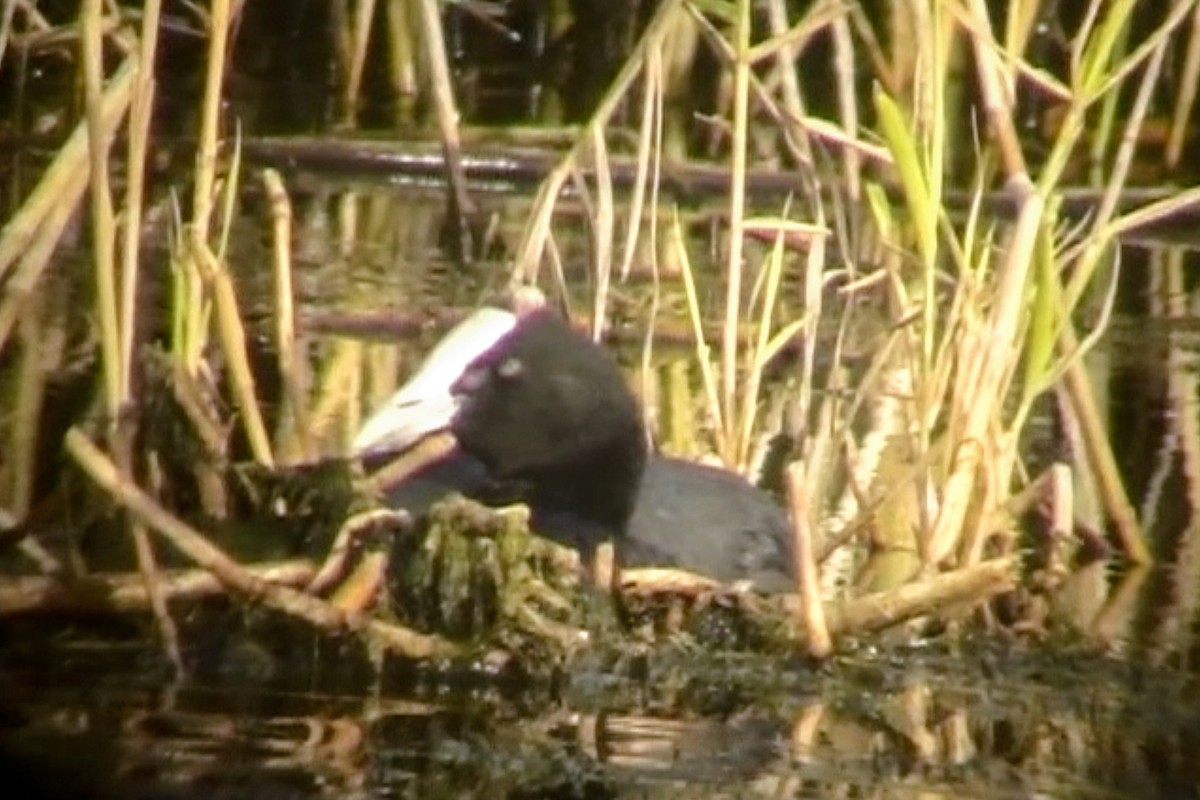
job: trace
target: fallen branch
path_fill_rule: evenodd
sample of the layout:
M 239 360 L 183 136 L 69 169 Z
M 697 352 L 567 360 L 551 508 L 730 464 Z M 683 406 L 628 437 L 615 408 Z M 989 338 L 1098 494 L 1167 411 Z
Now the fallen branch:
M 231 591 L 247 600 L 259 603 L 305 621 L 321 630 L 334 633 L 349 632 L 365 635 L 386 649 L 413 658 L 424 658 L 455 655 L 459 650 L 454 644 L 440 637 L 421 633 L 401 626 L 343 611 L 326 602 L 291 588 L 271 583 L 250 572 L 192 528 L 166 511 L 118 471 L 114 464 L 77 428 L 72 428 L 65 437 L 66 448 L 89 476 L 120 504 L 170 543 L 173 547 L 212 574 Z
M 1016 557 L 1007 556 L 940 574 L 923 581 L 906 584 L 895 589 L 854 599 L 827 609 L 827 617 L 831 633 L 844 635 L 878 630 L 955 605 L 978 602 L 1012 588 L 1015 583 Z
M 41 576 L 18 576 L 7 578 L 0 586 L 0 617 L 33 612 L 65 611 L 86 613 L 102 610 L 118 613 L 150 612 L 150 601 L 142 576 L 137 573 L 115 573 L 111 574 L 95 574 L 70 580 Z M 167 601 L 196 600 L 226 593 L 225 587 L 214 575 L 202 569 L 164 570 L 160 574 L 162 592 Z M 279 585 L 300 586 L 312 579 L 314 572 L 313 564 L 303 558 L 247 567 L 248 572 L 261 580 Z

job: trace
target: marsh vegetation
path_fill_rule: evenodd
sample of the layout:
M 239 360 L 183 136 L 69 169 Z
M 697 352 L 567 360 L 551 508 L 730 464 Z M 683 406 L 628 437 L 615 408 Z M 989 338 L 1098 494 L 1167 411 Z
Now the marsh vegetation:
M 826 747 L 819 734 L 821 696 L 845 713 L 877 678 L 895 706 L 887 751 L 946 768 L 929 785 L 952 791 L 988 782 L 952 773 L 965 744 L 995 754 L 1003 749 L 971 736 L 966 703 L 929 697 L 920 680 L 876 676 L 891 662 L 855 661 L 863 646 L 925 662 L 936 673 L 963 654 L 986 673 L 999 664 L 1019 675 L 1017 697 L 1044 667 L 1008 663 L 1010 646 L 1073 683 L 1094 663 L 1118 651 L 1140 669 L 1188 660 L 1194 623 L 1195 527 L 1177 508 L 1196 495 L 1196 378 L 1187 339 L 1153 323 L 1189 317 L 1200 3 L 5 3 L 0 21 L 0 134 L 7 219 L 0 231 L 0 624 L 19 638 L 7 657 L 21 676 L 32 658 L 56 661 L 102 630 L 154 652 L 155 663 L 188 688 L 234 675 L 311 693 L 356 728 L 371 712 L 390 720 L 445 719 L 429 705 L 441 691 L 529 723 L 514 728 L 471 715 L 460 741 L 493 741 L 511 755 L 481 764 L 446 752 L 438 768 L 391 766 L 398 785 L 474 787 L 478 794 L 551 786 L 569 796 L 621 792 L 621 773 L 596 768 L 666 753 L 685 765 L 680 740 L 720 741 L 739 757 L 718 778 L 765 765 L 778 793 L 802 790 L 787 765 Z M 789 511 L 796 591 L 774 597 L 671 569 L 626 569 L 540 539 L 522 509 L 449 502 L 423 520 L 381 504 L 378 488 L 450 444 L 434 438 L 382 470 L 346 459 L 361 420 L 413 369 L 423 349 L 478 305 L 537 288 L 546 301 L 614 350 L 645 410 L 653 446 L 680 457 L 708 459 L 770 487 Z M 1032 707 L 1008 758 L 1043 789 L 1057 768 L 1089 772 L 1101 786 L 1110 750 L 1062 758 L 1030 756 L 1071 729 L 1038 731 Z M 1085 732 L 1122 753 L 1123 667 L 1104 660 L 1104 722 Z M 329 748 L 319 769 L 331 785 L 363 785 L 362 750 Z M 1136 347 L 1142 379 L 1117 397 L 1100 368 L 1131 374 L 1113 341 Z M 229 711 L 157 708 L 173 724 L 204 729 Z M 390 711 L 379 695 L 389 679 L 421 699 Z M 848 683 L 797 684 L 822 659 Z M 951 677 L 964 695 L 977 691 L 978 675 Z M 596 718 L 566 722 L 556 702 Z

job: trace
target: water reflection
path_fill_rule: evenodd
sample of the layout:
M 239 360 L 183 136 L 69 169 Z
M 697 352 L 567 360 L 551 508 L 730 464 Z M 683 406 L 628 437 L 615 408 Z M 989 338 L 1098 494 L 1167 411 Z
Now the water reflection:
M 1191 677 L 1104 658 L 1088 648 L 1061 648 L 1053 653 L 991 643 L 949 650 L 938 647 L 844 657 L 818 671 L 779 663 L 773 675 L 749 674 L 735 659 L 711 666 L 676 686 L 669 682 L 681 653 L 657 654 L 639 675 L 624 674 L 577 675 L 551 695 L 544 687 L 522 691 L 519 702 L 480 685 L 469 692 L 407 673 L 386 674 L 366 695 L 286 691 L 237 681 L 182 687 L 159 683 L 139 665 L 154 657 L 131 649 L 78 647 L 38 670 L 27 658 L 5 658 L 3 736 L 6 776 L 21 766 L 47 782 L 44 796 L 382 797 L 386 796 L 569 797 L 660 796 L 871 797 L 1193 796 L 1200 772 L 1195 733 L 1200 723 Z M 63 778 L 87 778 L 83 789 L 66 795 L 62 791 Z

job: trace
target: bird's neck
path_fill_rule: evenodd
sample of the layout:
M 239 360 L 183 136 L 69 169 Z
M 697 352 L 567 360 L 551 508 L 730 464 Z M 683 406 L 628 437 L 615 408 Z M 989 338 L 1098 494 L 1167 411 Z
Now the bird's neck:
M 566 466 L 550 468 L 531 478 L 530 485 L 536 488 L 531 503 L 549 510 L 570 512 L 601 525 L 616 535 L 623 534 L 634 510 L 647 459 L 646 447 L 639 427 L 635 436 L 621 437 Z

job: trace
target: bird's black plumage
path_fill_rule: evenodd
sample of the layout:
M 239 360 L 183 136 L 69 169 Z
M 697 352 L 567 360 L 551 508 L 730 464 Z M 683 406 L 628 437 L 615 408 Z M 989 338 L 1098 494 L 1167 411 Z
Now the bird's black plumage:
M 766 494 L 733 473 L 649 453 L 639 406 L 610 354 L 552 312 L 543 308 L 519 316 L 485 309 L 483 339 L 445 359 L 449 370 L 431 379 L 442 346 L 436 349 L 422 371 L 364 426 L 355 447 L 362 453 L 406 443 L 390 437 L 391 430 L 406 429 L 405 440 L 419 433 L 448 428 L 458 443 L 458 452 L 396 488 L 390 500 L 418 512 L 442 494 L 457 490 L 492 503 L 522 501 L 531 506 L 535 531 L 589 553 L 601 542 L 612 539 L 623 564 L 677 566 L 724 580 L 748 579 L 764 590 L 782 590 L 791 586 L 788 526 L 781 508 Z M 468 341 L 470 320 L 443 340 Z M 414 424 L 428 395 L 434 413 Z

